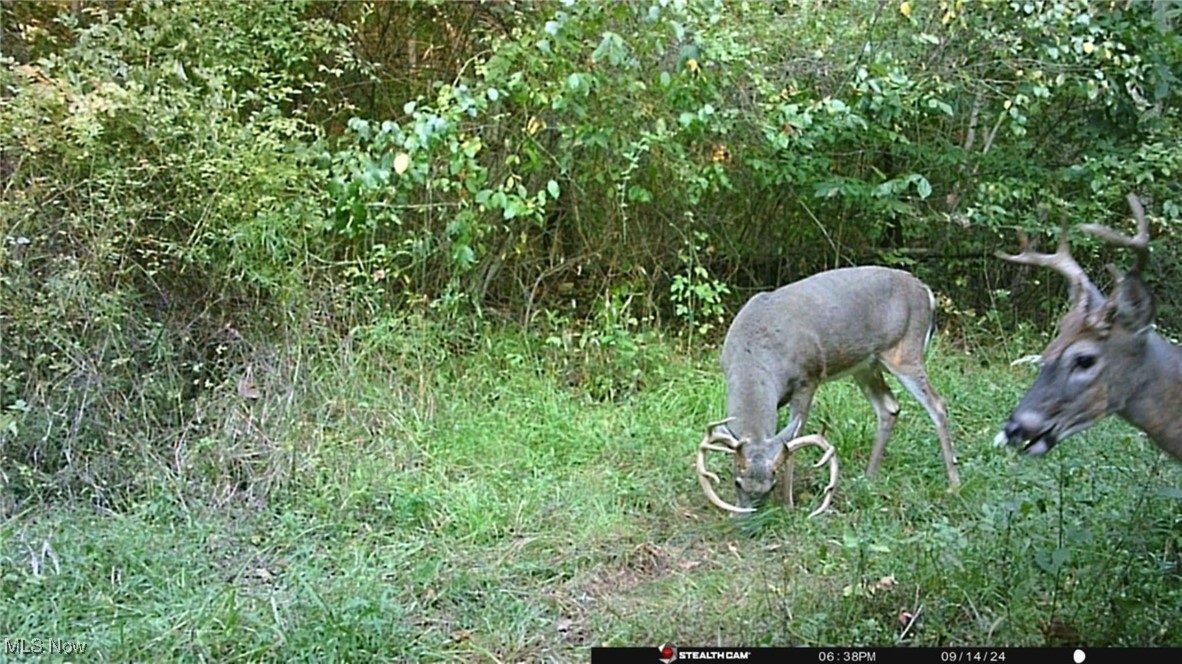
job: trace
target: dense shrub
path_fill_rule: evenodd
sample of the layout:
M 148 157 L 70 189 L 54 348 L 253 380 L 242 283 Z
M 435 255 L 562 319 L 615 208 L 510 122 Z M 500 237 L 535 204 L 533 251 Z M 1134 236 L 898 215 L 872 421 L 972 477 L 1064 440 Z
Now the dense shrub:
M 6 481 L 20 493 L 83 488 L 104 498 L 136 483 L 141 460 L 175 456 L 177 443 L 215 430 L 207 422 L 254 398 L 255 371 L 283 351 L 411 310 L 462 338 L 489 311 L 506 314 L 538 334 L 576 387 L 608 400 L 628 395 L 644 382 L 646 333 L 663 328 L 681 332 L 693 342 L 717 340 L 731 315 L 749 294 L 831 266 L 875 262 L 907 267 L 932 284 L 941 296 L 943 327 L 970 341 L 1021 328 L 1044 329 L 1061 307 L 1063 290 L 1057 279 L 1005 264 L 993 256 L 1023 226 L 1048 239 L 1061 219 L 1120 222 L 1127 191 L 1140 192 L 1157 222 L 1153 278 L 1164 326 L 1177 324 L 1175 252 L 1168 241 L 1182 212 L 1177 192 L 1179 39 L 1165 3 L 965 2 L 732 3 L 656 0 L 646 3 L 162 3 L 22 3 L 0 9 L 0 185 L 0 435 Z M 1091 271 L 1119 257 L 1096 243 L 1079 242 L 1077 254 Z
M 344 27 L 307 16 L 303 2 L 268 5 L 151 2 L 52 16 L 42 24 L 34 14 L 23 24 L 27 57 L 0 70 L 0 140 L 5 168 L 0 220 L 0 408 L 5 412 L 0 440 L 4 468 L 17 493 L 82 488 L 105 501 L 135 482 L 144 461 L 170 455 L 170 446 L 200 428 L 201 409 L 194 397 L 240 376 L 250 358 L 240 330 L 271 330 L 296 311 L 309 283 L 307 270 L 324 217 L 311 148 L 321 133 L 307 117 L 323 113 L 324 66 L 348 67 Z

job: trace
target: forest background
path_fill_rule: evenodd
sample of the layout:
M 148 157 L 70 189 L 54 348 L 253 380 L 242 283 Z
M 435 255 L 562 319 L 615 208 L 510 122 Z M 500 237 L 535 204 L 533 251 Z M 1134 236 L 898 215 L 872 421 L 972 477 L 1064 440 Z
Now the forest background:
M 1114 420 L 1056 450 L 1046 463 L 1017 463 L 986 445 L 1033 376 L 1032 364 L 1067 302 L 1061 277 L 998 260 L 1022 228 L 1050 248 L 1062 221 L 1130 227 L 1125 195 L 1138 193 L 1152 218 L 1153 254 L 1147 276 L 1166 337 L 1182 325 L 1177 233 L 1182 219 L 1179 2 L 1168 0 L 827 0 L 584 2 L 129 2 L 0 0 L 0 570 L 2 634 L 75 635 L 116 661 L 169 652 L 176 658 L 268 658 L 585 659 L 589 645 L 667 641 L 782 644 L 1062 642 L 1178 644 L 1180 475 L 1142 436 Z M 725 403 L 716 352 L 730 318 L 750 295 L 831 267 L 875 263 L 909 269 L 937 292 L 940 332 L 930 360 L 935 384 L 948 401 L 967 486 L 950 498 L 923 412 L 909 402 L 878 484 L 860 479 L 874 417 L 852 386 L 824 388 L 811 427 L 827 427 L 845 470 L 836 517 L 809 521 L 792 510 L 769 511 L 744 535 L 707 505 L 687 464 L 702 427 Z M 1072 252 L 1105 289 L 1105 266 L 1128 258 L 1074 230 Z M 900 634 L 897 616 L 922 607 L 927 627 Z

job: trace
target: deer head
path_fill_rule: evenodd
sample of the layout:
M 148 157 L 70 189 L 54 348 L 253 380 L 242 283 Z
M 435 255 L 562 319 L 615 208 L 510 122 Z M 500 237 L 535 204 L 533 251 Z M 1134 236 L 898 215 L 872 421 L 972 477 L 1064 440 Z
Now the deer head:
M 1013 444 L 1032 456 L 1043 455 L 1065 438 L 1085 430 L 1114 412 L 1146 431 L 1165 449 L 1178 448 L 1182 433 L 1169 431 L 1178 425 L 1166 422 L 1161 414 L 1169 409 L 1163 398 L 1171 398 L 1179 389 L 1177 350 L 1153 331 L 1154 298 L 1140 277 L 1149 257 L 1149 229 L 1142 205 L 1134 194 L 1127 198 L 1139 231 L 1131 238 L 1096 224 L 1083 224 L 1081 228 L 1113 245 L 1135 251 L 1133 269 L 1122 275 L 1110 266 L 1117 282 L 1108 297 L 1095 287 L 1069 253 L 1065 223 L 1061 228 L 1059 246 L 1054 255 L 1033 252 L 1024 233 L 1018 233 L 1022 252 L 1014 256 L 999 251 L 998 256 L 1012 262 L 1051 268 L 1066 277 L 1070 286 L 1071 307 L 1059 323 L 1058 334 L 1043 352 L 1039 374 L 994 441 L 999 445 Z
M 740 470 L 739 477 L 743 478 L 746 464 L 742 449 L 746 441 L 736 440 L 724 426 L 733 418 L 707 424 L 704 438 L 699 445 L 696 463 L 700 484 L 711 503 L 727 511 L 741 514 L 756 511 L 751 505 L 754 501 L 754 493 L 743 490 L 744 484 L 741 479 L 736 484 L 740 492 L 740 501 L 746 506 L 737 506 L 727 503 L 718 496 L 712 484 L 720 481 L 718 475 L 706 469 L 705 452 L 714 451 L 734 455 Z M 781 466 L 784 460 L 803 447 L 816 446 L 823 450 L 823 455 L 814 467 L 829 464 L 830 476 L 828 484 L 823 491 L 824 497 L 821 505 L 811 513 L 810 517 L 822 513 L 829 507 L 839 474 L 839 467 L 834 448 L 822 435 L 810 435 L 796 438 L 776 445 L 772 448 L 775 452 L 766 472 L 758 476 L 764 483 L 755 488 L 765 494 L 771 491 L 776 470 Z

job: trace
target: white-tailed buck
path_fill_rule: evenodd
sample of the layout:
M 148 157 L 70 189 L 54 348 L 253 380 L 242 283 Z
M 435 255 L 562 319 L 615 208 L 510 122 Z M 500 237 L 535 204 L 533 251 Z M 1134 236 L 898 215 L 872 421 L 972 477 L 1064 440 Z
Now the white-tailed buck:
M 1149 227 L 1141 202 L 1131 193 L 1127 199 L 1139 230 L 1131 238 L 1097 224 L 1083 224 L 1081 228 L 1111 244 L 1135 251 L 1134 267 L 1124 276 L 1110 266 L 1117 283 L 1108 297 L 1094 285 L 1070 254 L 1065 223 L 1061 229 L 1058 249 L 1054 254 L 1034 253 L 1024 233 L 1019 233 L 1021 254 L 1011 255 L 999 252 L 998 256 L 1012 262 L 1051 268 L 1068 279 L 1071 307 L 1059 323 L 1059 333 L 1042 353 L 1040 373 L 995 439 L 996 444 L 1020 446 L 1025 453 L 1038 457 L 1069 436 L 1082 431 L 1113 413 L 1145 432 L 1160 447 L 1176 459 L 1182 458 L 1182 351 L 1154 332 L 1155 300 L 1140 277 L 1149 257 Z
M 929 384 L 923 357 L 934 328 L 934 295 L 926 285 L 907 272 L 876 265 L 828 270 L 751 298 L 733 320 L 724 342 L 721 359 L 727 393 L 727 420 L 709 424 L 698 451 L 698 477 L 709 500 L 719 508 L 738 513 L 750 512 L 772 491 L 778 466 L 786 465 L 780 489 L 787 503 L 792 505 L 793 452 L 809 444 L 826 450 L 818 465 L 830 463 L 830 480 L 823 503 L 814 515 L 828 508 L 839 470 L 831 445 L 821 436 L 796 437 L 806 423 L 815 390 L 823 383 L 849 374 L 871 403 L 877 417 L 877 430 L 866 473 L 875 475 L 901 408 L 881 374 L 884 367 L 921 403 L 935 424 L 950 484 L 960 484 L 948 430 L 945 404 Z M 738 507 L 720 499 L 711 484 L 719 478 L 705 469 L 704 452 L 710 450 L 733 454 Z M 777 433 L 778 410 L 787 403 L 790 414 L 785 428 Z

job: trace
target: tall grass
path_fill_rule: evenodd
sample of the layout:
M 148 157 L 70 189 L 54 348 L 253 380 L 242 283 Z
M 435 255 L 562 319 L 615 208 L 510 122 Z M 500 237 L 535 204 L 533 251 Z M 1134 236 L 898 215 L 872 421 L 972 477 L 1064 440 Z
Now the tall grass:
M 0 631 L 6 639 L 67 639 L 88 645 L 87 660 L 296 661 L 587 661 L 591 645 L 657 644 L 838 645 L 1037 645 L 1068 642 L 1095 645 L 1182 645 L 1179 470 L 1134 429 L 1113 419 L 1063 444 L 1042 460 L 1021 459 L 989 445 L 997 426 L 1033 375 L 1029 367 L 1010 367 L 1005 356 L 971 355 L 937 344 L 928 358 L 933 383 L 948 401 L 964 485 L 949 492 L 933 427 L 920 407 L 896 386 L 904 411 L 876 481 L 862 477 L 874 431 L 874 413 L 851 382 L 832 383 L 820 389 L 808 429 L 824 427 L 841 455 L 842 475 L 831 514 L 805 518 L 824 476 L 798 462 L 798 509 L 773 506 L 745 520 L 730 519 L 705 502 L 690 465 L 702 425 L 722 412 L 725 397 L 714 351 L 694 355 L 658 338 L 636 338 L 627 357 L 574 351 L 500 328 L 461 337 L 402 322 L 368 328 L 332 349 L 288 355 L 255 377 L 261 398 L 247 401 L 229 392 L 209 407 L 224 427 L 198 442 L 224 454 L 181 450 L 143 484 L 149 488 L 117 514 L 70 501 L 19 511 L 0 525 Z

